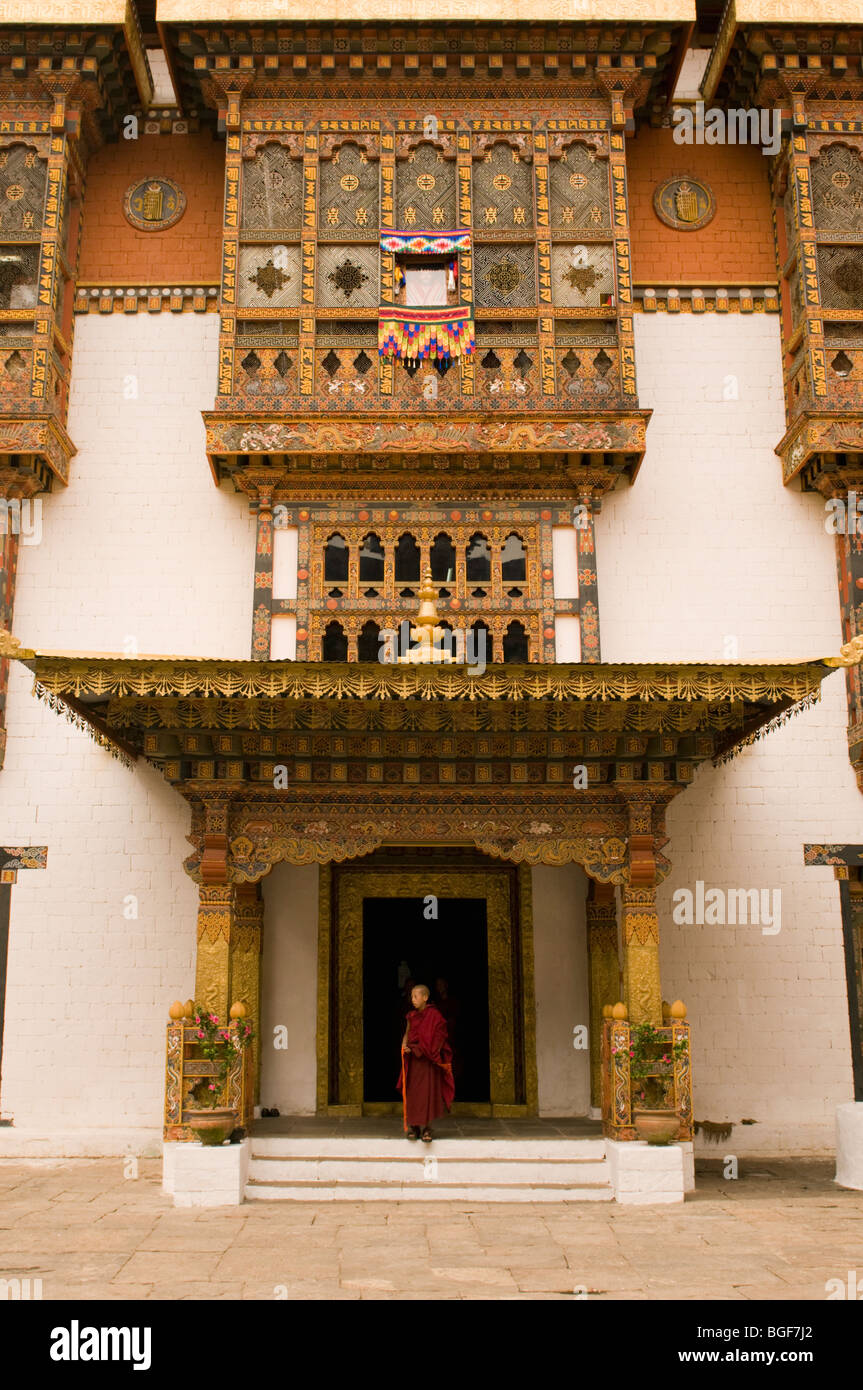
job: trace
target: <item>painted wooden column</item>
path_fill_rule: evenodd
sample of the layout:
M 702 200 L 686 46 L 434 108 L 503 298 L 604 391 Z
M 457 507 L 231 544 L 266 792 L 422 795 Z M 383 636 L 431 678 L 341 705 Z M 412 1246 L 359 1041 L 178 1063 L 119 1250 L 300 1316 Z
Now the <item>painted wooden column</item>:
M 614 885 L 590 880 L 586 909 L 589 988 L 589 1029 L 591 1092 L 591 1104 L 595 1109 L 601 1105 L 601 1063 L 603 1006 L 616 1004 L 620 995 L 620 971 L 616 904 Z
M 263 901 L 258 883 L 236 885 L 230 947 L 230 981 L 231 1003 L 240 1002 L 245 1006 L 246 1016 L 253 1024 L 256 1036 L 252 1046 L 252 1074 L 255 1079 L 255 1096 L 259 1095 L 261 1051 L 260 1025 L 261 1019 L 261 961 L 263 930 Z
M 13 505 L 7 501 L 0 501 L 0 522 L 3 526 L 0 530 L 0 629 L 11 633 L 19 541 L 19 534 L 13 527 Z M 4 766 L 7 734 L 5 722 L 9 672 L 9 658 L 0 657 L 0 768 Z
M 663 1023 L 659 949 L 659 930 L 656 897 L 657 872 L 654 821 L 655 798 L 643 787 L 617 787 L 627 806 L 629 823 L 628 854 L 629 877 L 622 890 L 623 977 L 624 990 L 623 1001 L 627 1004 L 629 1023 L 636 1024 L 648 1022 L 658 1027 Z
M 5 1020 L 5 1002 L 12 885 L 17 881 L 17 872 L 22 869 L 45 869 L 47 864 L 47 846 L 21 848 L 0 848 L 0 1100 L 2 1100 L 2 1063 Z M 11 1120 L 0 1121 L 11 1124 Z
M 273 516 L 272 499 L 269 492 L 261 490 L 258 497 L 251 654 L 252 659 L 266 661 L 270 659 L 273 602 L 272 598 L 273 576 Z
M 601 659 L 595 527 L 594 515 L 602 504 L 590 494 L 580 496 L 576 513 L 576 532 L 578 579 L 578 612 L 580 632 L 581 659 L 582 663 L 599 663 Z

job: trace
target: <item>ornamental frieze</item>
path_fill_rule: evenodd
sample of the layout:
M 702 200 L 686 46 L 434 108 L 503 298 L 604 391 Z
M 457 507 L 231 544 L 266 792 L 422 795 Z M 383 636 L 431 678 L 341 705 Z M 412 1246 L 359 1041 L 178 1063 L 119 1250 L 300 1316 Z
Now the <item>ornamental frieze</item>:
M 648 411 L 619 415 L 572 420 L 546 418 L 500 420 L 480 416 L 465 420 L 438 420 L 427 418 L 358 419 L 354 417 L 282 421 L 251 416 L 239 421 L 204 413 L 209 455 L 230 454 L 392 451 L 411 454 L 439 450 L 478 451 L 534 451 L 538 450 L 644 452 Z

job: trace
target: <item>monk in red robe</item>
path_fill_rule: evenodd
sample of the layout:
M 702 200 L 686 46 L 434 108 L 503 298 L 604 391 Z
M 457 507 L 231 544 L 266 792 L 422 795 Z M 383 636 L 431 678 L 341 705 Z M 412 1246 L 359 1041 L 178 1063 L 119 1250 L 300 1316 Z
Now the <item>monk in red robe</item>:
M 421 1136 L 424 1142 L 432 1142 L 431 1123 L 451 1107 L 455 1092 L 452 1070 L 452 1051 L 448 1042 L 446 1021 L 440 1011 L 429 1002 L 430 993 L 426 985 L 418 984 L 412 989 L 411 998 L 414 1007 L 408 1015 L 402 1046 L 402 1073 L 397 1087 L 403 1093 L 404 1126 L 409 1138 L 415 1140 Z

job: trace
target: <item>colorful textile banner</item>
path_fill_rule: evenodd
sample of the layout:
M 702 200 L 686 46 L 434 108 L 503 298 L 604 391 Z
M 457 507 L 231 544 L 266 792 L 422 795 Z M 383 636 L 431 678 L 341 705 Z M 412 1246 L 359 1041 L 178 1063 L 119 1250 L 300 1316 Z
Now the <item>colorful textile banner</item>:
M 467 249 L 470 245 L 470 230 L 447 231 L 421 230 L 409 232 L 401 232 L 386 228 L 380 231 L 381 249 L 399 253 L 429 254 L 442 255 L 454 253 L 463 248 Z
M 379 355 L 410 359 L 427 359 L 456 358 L 469 355 L 475 348 L 475 331 L 470 308 L 395 309 L 384 305 L 379 322 Z

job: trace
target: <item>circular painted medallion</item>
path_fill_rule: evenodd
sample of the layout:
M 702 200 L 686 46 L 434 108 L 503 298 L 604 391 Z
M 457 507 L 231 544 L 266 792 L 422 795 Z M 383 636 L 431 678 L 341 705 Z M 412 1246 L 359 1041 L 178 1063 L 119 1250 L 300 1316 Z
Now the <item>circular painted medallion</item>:
M 176 183 L 161 176 L 154 176 L 138 181 L 127 189 L 124 199 L 123 207 L 126 218 L 139 231 L 162 231 L 174 225 L 183 215 L 186 205 L 185 195 Z
M 666 180 L 657 187 L 654 193 L 654 208 L 658 217 L 667 225 L 678 230 L 697 230 L 708 224 L 716 213 L 716 204 L 712 192 L 706 183 L 690 175 L 678 175 Z

